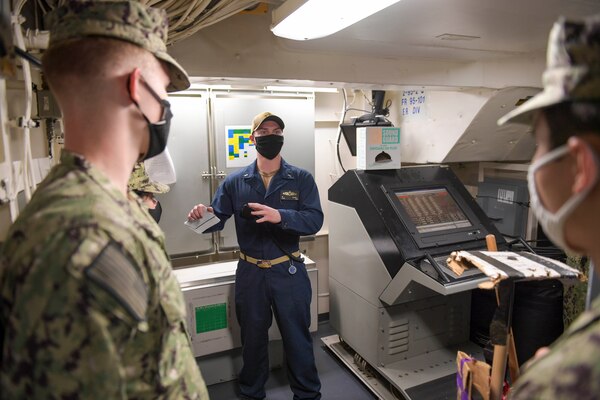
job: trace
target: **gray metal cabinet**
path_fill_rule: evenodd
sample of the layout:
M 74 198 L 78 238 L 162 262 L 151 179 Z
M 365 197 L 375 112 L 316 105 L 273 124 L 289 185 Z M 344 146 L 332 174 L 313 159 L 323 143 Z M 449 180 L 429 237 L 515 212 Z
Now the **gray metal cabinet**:
M 214 104 L 214 124 L 216 140 L 216 162 L 217 170 L 229 174 L 233 172 L 239 168 L 227 168 L 225 132 L 226 126 L 245 125 L 250 125 L 254 116 L 264 111 L 269 111 L 281 117 L 285 124 L 284 136 L 285 142 L 282 151 L 283 158 L 289 163 L 308 170 L 314 175 L 314 95 L 297 95 L 297 96 L 269 94 L 257 92 L 243 92 L 221 93 L 216 92 L 210 97 Z M 232 250 L 238 247 L 233 220 L 230 220 L 219 234 L 218 241 L 220 250 Z
M 227 151 L 226 126 L 250 126 L 253 117 L 260 112 L 269 111 L 281 117 L 285 123 L 285 143 L 281 154 L 285 160 L 314 174 L 314 95 L 248 91 L 220 91 L 212 90 L 192 94 L 173 95 L 169 97 L 174 114 L 168 147 L 176 169 L 177 182 L 171 186 L 170 193 L 158 196 L 164 209 L 160 224 L 166 236 L 167 251 L 172 256 L 213 253 L 230 251 L 238 248 L 233 219 L 228 220 L 223 231 L 212 234 L 197 235 L 183 224 L 190 209 L 197 203 L 210 204 L 213 195 L 226 176 L 240 168 L 227 166 Z
M 157 196 L 164 210 L 159 224 L 165 233 L 167 250 L 170 255 L 193 253 L 207 253 L 215 251 L 212 234 L 198 235 L 184 225 L 188 213 L 193 206 L 198 203 L 209 203 L 211 194 L 210 179 L 203 179 L 202 172 L 209 170 L 208 136 L 207 132 L 208 124 L 207 119 L 208 97 L 206 93 L 192 96 L 169 96 L 174 116 L 172 123 L 168 146 L 175 167 L 177 178 L 176 183 L 172 184 L 168 193 Z

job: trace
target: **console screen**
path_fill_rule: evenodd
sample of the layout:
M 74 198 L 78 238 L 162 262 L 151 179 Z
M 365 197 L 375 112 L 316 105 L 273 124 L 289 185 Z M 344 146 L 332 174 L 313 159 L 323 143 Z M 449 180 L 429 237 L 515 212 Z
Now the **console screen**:
M 437 189 L 432 189 L 398 192 L 394 193 L 419 233 L 424 233 L 469 227 L 472 225 L 451 195 L 444 187 Z

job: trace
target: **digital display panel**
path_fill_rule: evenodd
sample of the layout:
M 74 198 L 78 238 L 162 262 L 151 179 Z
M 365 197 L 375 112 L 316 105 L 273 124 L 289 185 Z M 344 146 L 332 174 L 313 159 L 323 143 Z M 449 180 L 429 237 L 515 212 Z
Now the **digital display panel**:
M 431 189 L 400 192 L 394 192 L 397 198 L 419 233 L 425 233 L 469 227 L 472 225 L 450 194 L 444 187 L 437 189 Z

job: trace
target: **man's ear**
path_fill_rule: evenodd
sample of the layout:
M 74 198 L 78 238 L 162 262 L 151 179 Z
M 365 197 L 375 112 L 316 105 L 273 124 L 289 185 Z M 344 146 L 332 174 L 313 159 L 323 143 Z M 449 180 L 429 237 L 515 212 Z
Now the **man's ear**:
M 579 137 L 571 137 L 568 141 L 568 145 L 571 152 L 575 158 L 575 177 L 572 189 L 573 193 L 579 193 L 588 188 L 596 182 L 598 178 L 599 168 L 594 151 L 590 145 L 586 141 Z
M 136 103 L 139 104 L 140 98 L 139 94 L 140 82 L 141 72 L 139 68 L 135 68 L 129 76 L 128 81 L 128 87 L 131 99 Z
M 251 143 L 256 144 L 255 139 L 254 133 L 253 132 L 249 138 L 251 142 Z

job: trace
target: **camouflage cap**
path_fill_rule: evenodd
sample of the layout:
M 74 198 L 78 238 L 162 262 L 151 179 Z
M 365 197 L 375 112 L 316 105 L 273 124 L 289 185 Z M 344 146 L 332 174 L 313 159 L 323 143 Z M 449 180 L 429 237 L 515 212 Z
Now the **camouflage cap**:
M 129 189 L 134 190 L 151 193 L 165 193 L 170 190 L 169 186 L 161 183 L 151 181 L 149 177 L 146 172 L 145 167 L 143 162 L 138 162 L 135 166 L 133 171 L 130 177 L 128 184 Z
M 139 46 L 149 51 L 166 64 L 170 79 L 169 92 L 187 89 L 191 85 L 186 71 L 166 52 L 166 42 L 168 30 L 168 20 L 165 10 L 149 8 L 136 1 L 86 0 L 69 0 L 46 15 L 46 26 L 50 31 L 50 48 L 67 40 L 91 36 L 100 36 L 114 38 L 130 42 Z
M 252 128 L 251 132 L 253 132 L 264 122 L 269 121 L 273 121 L 277 123 L 280 127 L 283 130 L 285 126 L 283 120 L 279 117 L 269 112 L 264 112 L 257 115 L 253 118 L 252 124 Z
M 586 18 L 581 21 L 570 21 L 560 18 L 554 25 L 550 33 L 547 52 L 547 67 L 543 75 L 544 90 L 538 94 L 498 120 L 499 125 L 509 122 L 524 123 L 530 123 L 532 112 L 538 109 L 569 101 L 600 101 L 600 14 Z

